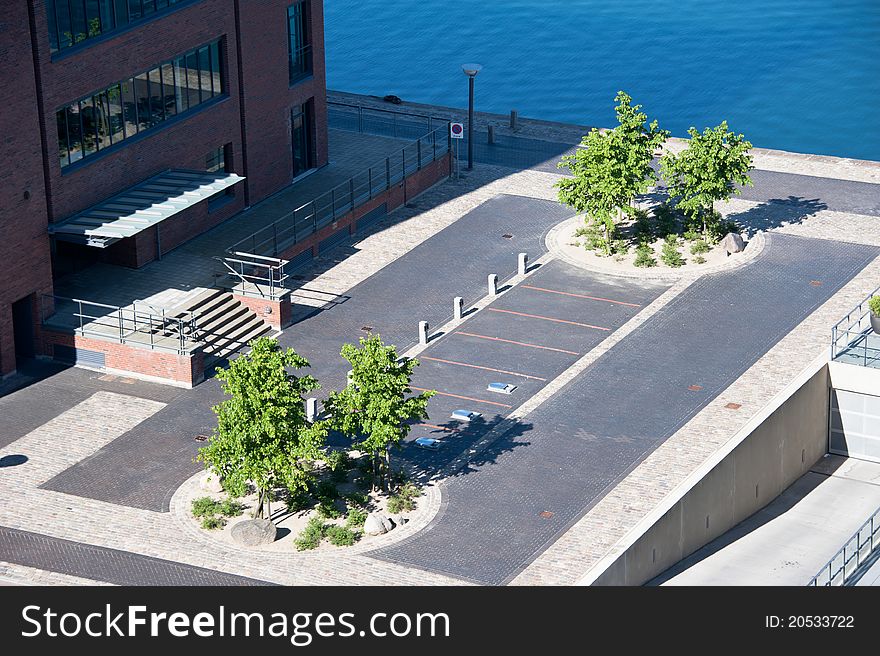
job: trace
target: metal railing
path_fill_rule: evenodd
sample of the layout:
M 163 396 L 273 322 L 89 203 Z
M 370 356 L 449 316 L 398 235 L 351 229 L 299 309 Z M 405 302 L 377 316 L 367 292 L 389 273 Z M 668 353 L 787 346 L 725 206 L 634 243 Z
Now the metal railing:
M 341 101 L 327 100 L 329 128 L 401 138 L 417 138 L 434 131 L 447 127 L 450 121 L 449 117 L 445 117 L 370 107 Z
M 260 256 L 277 258 L 280 253 L 364 204 L 447 153 L 449 149 L 448 124 L 401 148 L 398 152 L 385 158 L 309 202 L 298 207 L 277 220 L 227 248 L 227 254 Z
M 870 518 L 863 524 L 826 565 L 822 567 L 807 585 L 811 587 L 822 586 L 844 586 L 857 570 L 880 545 L 880 508 L 878 508 Z
M 78 299 L 43 294 L 41 298 L 41 321 L 43 325 L 51 324 L 71 329 L 77 334 L 115 340 L 122 344 L 130 343 L 154 349 L 175 351 L 180 354 L 185 354 L 199 341 L 197 337 L 197 314 L 189 311 L 177 312 L 155 308 L 141 301 L 136 302 L 128 307 L 122 307 Z
M 274 300 L 278 299 L 278 293 L 285 288 L 284 284 L 288 277 L 284 270 L 289 261 L 273 257 L 269 257 L 242 252 L 231 252 L 230 256 L 213 258 L 223 263 L 232 275 L 239 279 L 243 284 L 241 291 L 247 295 L 256 295 Z
M 864 366 L 868 366 L 869 361 L 880 363 L 880 335 L 876 339 L 877 346 L 872 345 L 872 329 L 870 323 L 870 310 L 867 303 L 871 297 L 880 293 L 880 286 L 867 296 L 836 324 L 832 327 L 831 346 L 831 360 L 835 360 L 845 355 L 848 361 L 861 361 Z

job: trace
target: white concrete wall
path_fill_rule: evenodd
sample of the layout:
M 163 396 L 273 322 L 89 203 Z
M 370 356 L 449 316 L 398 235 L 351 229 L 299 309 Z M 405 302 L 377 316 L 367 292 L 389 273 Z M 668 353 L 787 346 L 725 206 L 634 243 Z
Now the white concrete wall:
M 700 548 L 768 504 L 809 469 L 827 450 L 830 377 L 827 363 L 821 360 L 815 362 L 734 437 L 727 448 L 720 451 L 685 484 L 671 493 L 669 502 L 654 515 L 650 515 L 631 532 L 618 556 L 601 561 L 582 579 L 581 584 L 606 585 L 641 585 Z

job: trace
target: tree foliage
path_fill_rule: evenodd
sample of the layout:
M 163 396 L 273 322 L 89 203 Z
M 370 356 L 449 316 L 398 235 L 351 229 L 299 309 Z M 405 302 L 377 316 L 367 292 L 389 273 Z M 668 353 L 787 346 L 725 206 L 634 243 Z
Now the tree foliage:
M 556 183 L 559 201 L 586 215 L 587 223 L 594 222 L 603 227 L 606 252 L 610 252 L 610 242 L 615 232 L 615 218 L 633 212 L 632 201 L 638 195 L 644 193 L 656 182 L 656 174 L 651 165 L 655 150 L 663 144 L 669 133 L 659 128 L 656 119 L 646 126 L 647 115 L 641 111 L 641 105 L 633 106 L 631 96 L 620 90 L 615 98 L 618 104 L 615 108 L 618 126 L 612 130 L 601 131 L 594 128 L 582 138 L 581 145 L 573 155 L 563 156 L 557 167 L 568 169 L 571 175 Z
M 411 430 L 410 421 L 427 419 L 427 401 L 435 392 L 429 391 L 413 397 L 409 385 L 418 360 L 408 359 L 399 360 L 395 346 L 385 346 L 378 335 L 360 339 L 360 347 L 350 344 L 344 344 L 340 354 L 352 365 L 349 383 L 342 391 L 332 393 L 324 406 L 330 417 L 331 426 L 356 441 L 357 447 L 372 455 L 375 478 L 391 483 L 390 452 L 392 447 L 398 447 Z M 383 453 L 385 457 L 385 471 L 383 476 L 380 465 Z
M 235 496 L 244 495 L 249 480 L 255 484 L 259 497 L 258 513 L 262 516 L 263 503 L 270 501 L 273 488 L 280 485 L 285 487 L 292 493 L 305 488 L 311 477 L 311 462 L 321 456 L 320 450 L 326 438 L 326 426 L 319 422 L 309 423 L 304 412 L 304 395 L 320 387 L 311 375 L 299 376 L 288 373 L 287 368 L 301 369 L 309 366 L 309 362 L 292 349 L 282 350 L 277 341 L 269 338 L 260 338 L 251 343 L 251 351 L 233 360 L 228 367 L 217 372 L 224 392 L 230 397 L 212 409 L 218 417 L 218 425 L 208 445 L 199 450 L 198 458 L 222 480 L 225 489 Z
M 715 128 L 705 128 L 701 134 L 692 126 L 688 131 L 690 138 L 687 148 L 678 154 L 668 153 L 661 159 L 661 168 L 668 187 L 670 197 L 676 199 L 678 207 L 695 219 L 702 218 L 704 234 L 707 228 L 707 221 L 715 221 L 714 202 L 729 200 L 731 196 L 741 193 L 738 185 L 753 186 L 748 173 L 753 168 L 752 159 L 748 152 L 752 146 L 742 135 L 731 132 L 725 120 Z

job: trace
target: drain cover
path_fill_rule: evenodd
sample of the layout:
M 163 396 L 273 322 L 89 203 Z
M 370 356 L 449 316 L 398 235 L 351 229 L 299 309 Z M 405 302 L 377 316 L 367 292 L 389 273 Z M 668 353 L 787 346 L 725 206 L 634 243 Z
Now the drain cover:
M 554 513 L 550 511 L 542 511 L 539 516 L 543 518 L 548 519 L 552 517 Z
M 373 331 L 373 327 L 371 326 L 362 326 L 361 329 L 361 331 L 367 332 L 371 332 Z
M 729 403 L 725 405 L 725 408 L 733 410 L 737 410 L 741 408 L 742 406 L 741 404 L 735 403 Z
M 694 391 L 699 391 L 703 389 L 703 387 L 699 385 L 690 385 L 687 390 Z
M 204 442 L 208 440 L 208 436 L 204 435 L 198 435 L 195 437 L 195 441 L 200 442 Z
M 817 280 L 813 280 L 809 282 L 811 286 L 817 287 L 822 285 L 822 282 Z
M 510 234 L 504 234 L 503 233 L 502 238 L 507 239 L 512 239 L 514 235 Z

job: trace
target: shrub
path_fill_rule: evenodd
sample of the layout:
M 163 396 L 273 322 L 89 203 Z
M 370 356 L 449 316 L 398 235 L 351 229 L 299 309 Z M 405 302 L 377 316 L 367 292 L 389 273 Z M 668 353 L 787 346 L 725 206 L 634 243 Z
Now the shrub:
M 336 482 L 345 482 L 347 479 L 347 473 L 351 466 L 351 461 L 346 451 L 329 451 L 325 457 L 325 462 L 331 473 L 331 479 Z
M 701 235 L 699 231 L 693 228 L 689 228 L 683 233 L 683 237 L 686 241 L 690 241 L 692 242 L 701 239 Z
M 353 508 L 349 510 L 346 520 L 346 526 L 353 528 L 359 528 L 363 526 L 368 515 L 366 511 L 359 508 Z
M 575 232 L 575 237 L 583 237 L 583 245 L 588 250 L 593 250 L 604 251 L 605 247 L 605 240 L 599 226 L 592 223 L 579 227 Z
M 319 518 L 314 517 L 309 520 L 306 526 L 300 533 L 293 543 L 298 551 L 314 549 L 318 547 L 325 534 L 326 526 Z
M 656 222 L 655 227 L 655 234 L 660 237 L 664 237 L 670 234 L 677 233 L 679 220 L 677 212 L 667 204 L 663 204 L 654 209 L 654 214 Z
M 870 311 L 875 315 L 880 316 L 880 295 L 875 295 L 870 298 L 868 303 Z
M 335 483 L 328 481 L 322 481 L 318 483 L 315 492 L 315 496 L 320 500 L 327 498 L 332 499 L 338 498 L 339 494 Z
M 360 538 L 360 532 L 347 527 L 335 525 L 327 526 L 325 533 L 330 543 L 336 546 L 351 546 Z
M 343 498 L 350 507 L 368 508 L 370 502 L 370 498 L 368 494 L 359 492 L 353 492 L 343 495 Z
M 218 505 L 217 512 L 222 515 L 228 517 L 234 517 L 242 515 L 244 508 L 242 504 L 232 499 L 226 499 Z
M 298 490 L 294 493 L 289 493 L 286 502 L 288 512 L 293 513 L 297 513 L 308 509 L 312 504 L 312 500 L 309 494 L 302 490 Z
M 691 254 L 698 255 L 709 252 L 710 248 L 709 244 L 703 239 L 698 239 L 692 243 L 690 249 Z
M 669 234 L 666 239 L 662 249 L 661 256 L 662 261 L 668 266 L 675 268 L 682 266 L 685 262 L 684 259 L 678 249 L 677 243 L 678 239 L 675 235 Z
M 335 519 L 341 517 L 343 513 L 337 506 L 335 500 L 330 498 L 325 497 L 320 499 L 317 509 L 319 516 L 329 519 Z
M 649 214 L 645 210 L 637 209 L 633 212 L 634 220 L 634 229 L 635 235 L 639 238 L 646 238 L 652 236 L 652 225 Z
M 192 513 L 195 518 L 203 518 L 215 515 L 220 511 L 220 503 L 209 497 L 201 497 L 192 501 Z
M 653 267 L 657 265 L 657 262 L 653 254 L 653 251 L 647 243 L 641 243 L 636 249 L 636 257 L 634 261 L 634 266 L 639 267 Z
M 696 264 L 702 264 L 706 262 L 706 258 L 703 257 L 699 255 L 692 259 L 692 262 Z
M 416 508 L 415 499 L 422 494 L 421 490 L 412 482 L 407 482 L 401 486 L 397 493 L 389 498 L 387 506 L 388 511 L 393 514 L 410 511 Z
M 617 239 L 612 242 L 611 247 L 612 254 L 622 256 L 627 254 L 629 247 L 626 241 L 622 239 Z
M 213 530 L 223 528 L 227 523 L 225 518 L 221 517 L 217 517 L 213 515 L 204 516 L 201 523 L 202 528 L 209 530 Z

